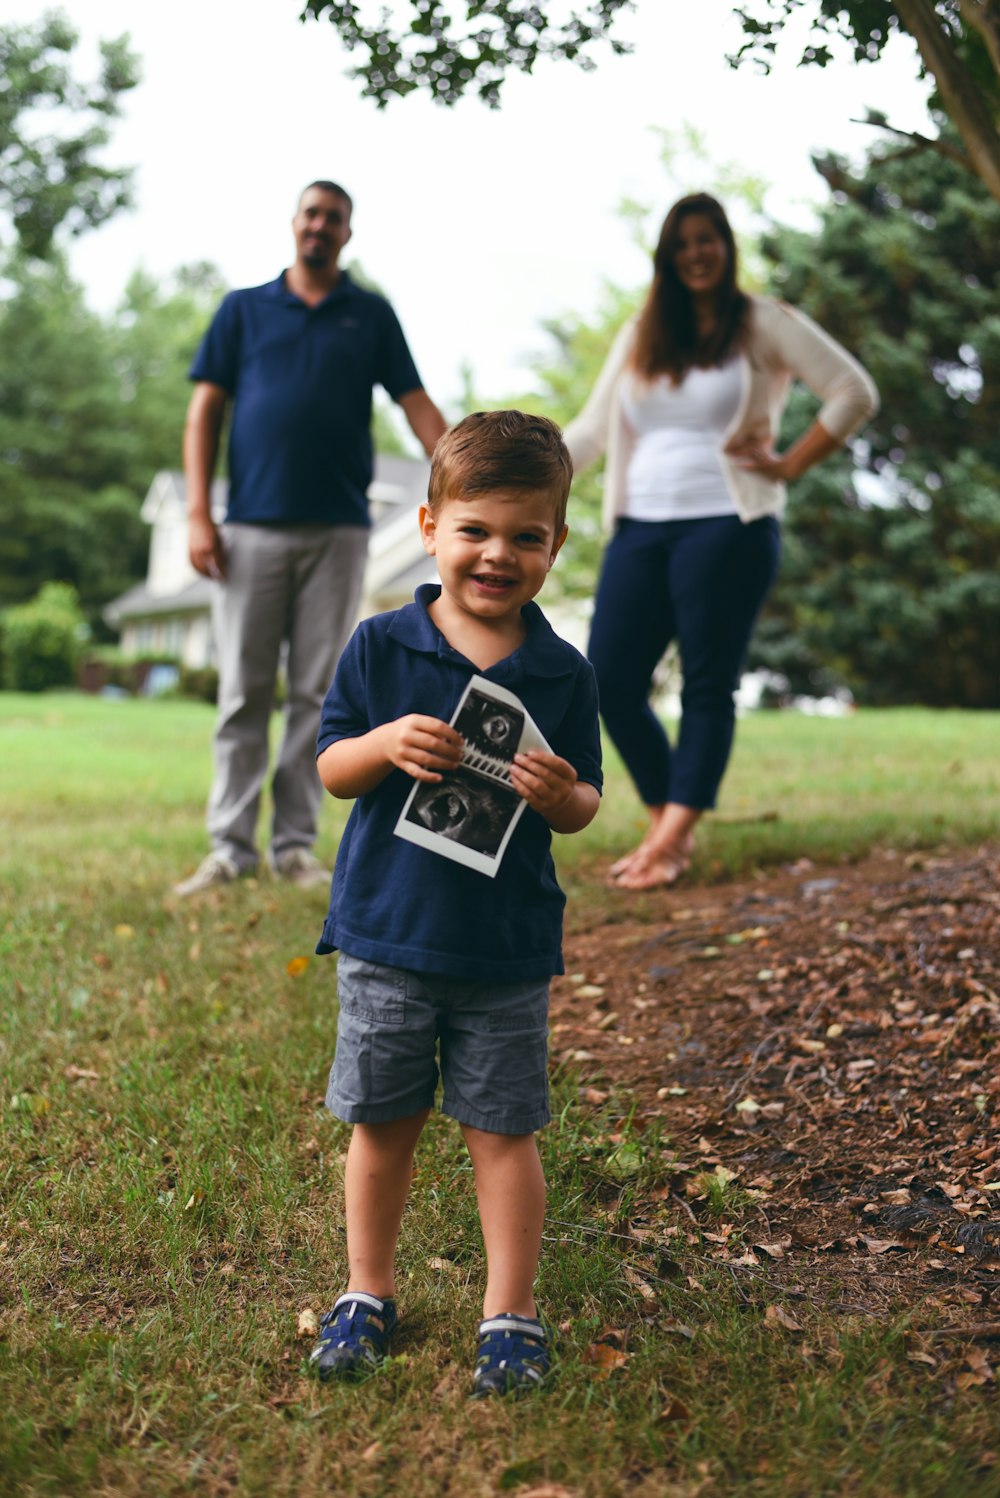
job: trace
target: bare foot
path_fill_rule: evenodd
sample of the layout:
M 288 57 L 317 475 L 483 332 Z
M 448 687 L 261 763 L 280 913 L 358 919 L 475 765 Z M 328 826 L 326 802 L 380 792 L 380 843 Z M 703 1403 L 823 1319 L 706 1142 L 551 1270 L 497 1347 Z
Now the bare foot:
M 617 888 L 639 891 L 672 886 L 679 881 L 690 866 L 690 856 L 678 847 L 646 851 L 645 856 L 639 857 L 639 850 L 626 869 L 614 881 Z
M 611 881 L 615 881 L 638 861 L 642 860 L 646 856 L 648 840 L 644 840 L 635 848 L 612 864 L 608 872 L 608 877 Z

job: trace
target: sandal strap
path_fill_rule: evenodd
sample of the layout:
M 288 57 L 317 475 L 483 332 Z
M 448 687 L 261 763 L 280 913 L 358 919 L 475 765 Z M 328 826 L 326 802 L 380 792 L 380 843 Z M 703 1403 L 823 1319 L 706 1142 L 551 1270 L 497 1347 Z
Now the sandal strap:
M 504 1333 L 509 1332 L 536 1339 L 543 1343 L 547 1341 L 545 1329 L 541 1321 L 531 1318 L 522 1317 L 513 1313 L 483 1320 L 479 1326 L 479 1337 L 483 1338 L 495 1333 Z

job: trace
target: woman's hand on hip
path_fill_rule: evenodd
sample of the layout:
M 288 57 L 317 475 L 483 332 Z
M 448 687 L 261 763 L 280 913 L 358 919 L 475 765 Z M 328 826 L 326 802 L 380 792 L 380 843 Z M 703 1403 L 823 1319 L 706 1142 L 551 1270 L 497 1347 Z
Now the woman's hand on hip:
M 786 454 L 778 454 L 771 446 L 752 439 L 747 439 L 742 442 L 726 449 L 726 456 L 737 466 L 745 471 L 755 472 L 774 482 L 785 482 L 794 476 L 790 470 Z

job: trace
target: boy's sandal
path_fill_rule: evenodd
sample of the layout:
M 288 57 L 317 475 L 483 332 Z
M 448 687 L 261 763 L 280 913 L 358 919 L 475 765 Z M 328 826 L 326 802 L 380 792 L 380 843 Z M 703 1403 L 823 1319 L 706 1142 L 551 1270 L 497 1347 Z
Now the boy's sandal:
M 398 1318 L 395 1301 L 359 1292 L 342 1295 L 320 1322 L 320 1336 L 308 1359 L 323 1381 L 336 1377 L 347 1377 L 372 1371 L 388 1357 L 390 1338 L 397 1324 Z
M 551 1369 L 551 1357 L 547 1330 L 541 1321 L 511 1313 L 483 1320 L 479 1326 L 479 1347 L 474 1371 L 472 1393 L 474 1397 L 522 1392 L 540 1385 Z

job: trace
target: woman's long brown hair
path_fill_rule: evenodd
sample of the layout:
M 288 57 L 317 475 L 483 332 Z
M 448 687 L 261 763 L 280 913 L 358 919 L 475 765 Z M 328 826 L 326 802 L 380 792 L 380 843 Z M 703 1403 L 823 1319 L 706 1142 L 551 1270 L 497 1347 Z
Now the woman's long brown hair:
M 644 306 L 640 314 L 631 359 L 632 368 L 648 379 L 665 373 L 677 385 L 691 367 L 708 368 L 722 364 L 740 346 L 750 312 L 750 300 L 737 285 L 737 249 L 733 232 L 721 203 L 706 193 L 688 194 L 672 206 L 663 224 L 654 257 L 654 277 Z M 693 298 L 678 277 L 674 266 L 682 220 L 694 213 L 708 218 L 727 246 L 726 272 L 718 291 L 718 317 L 708 337 L 699 338 Z

